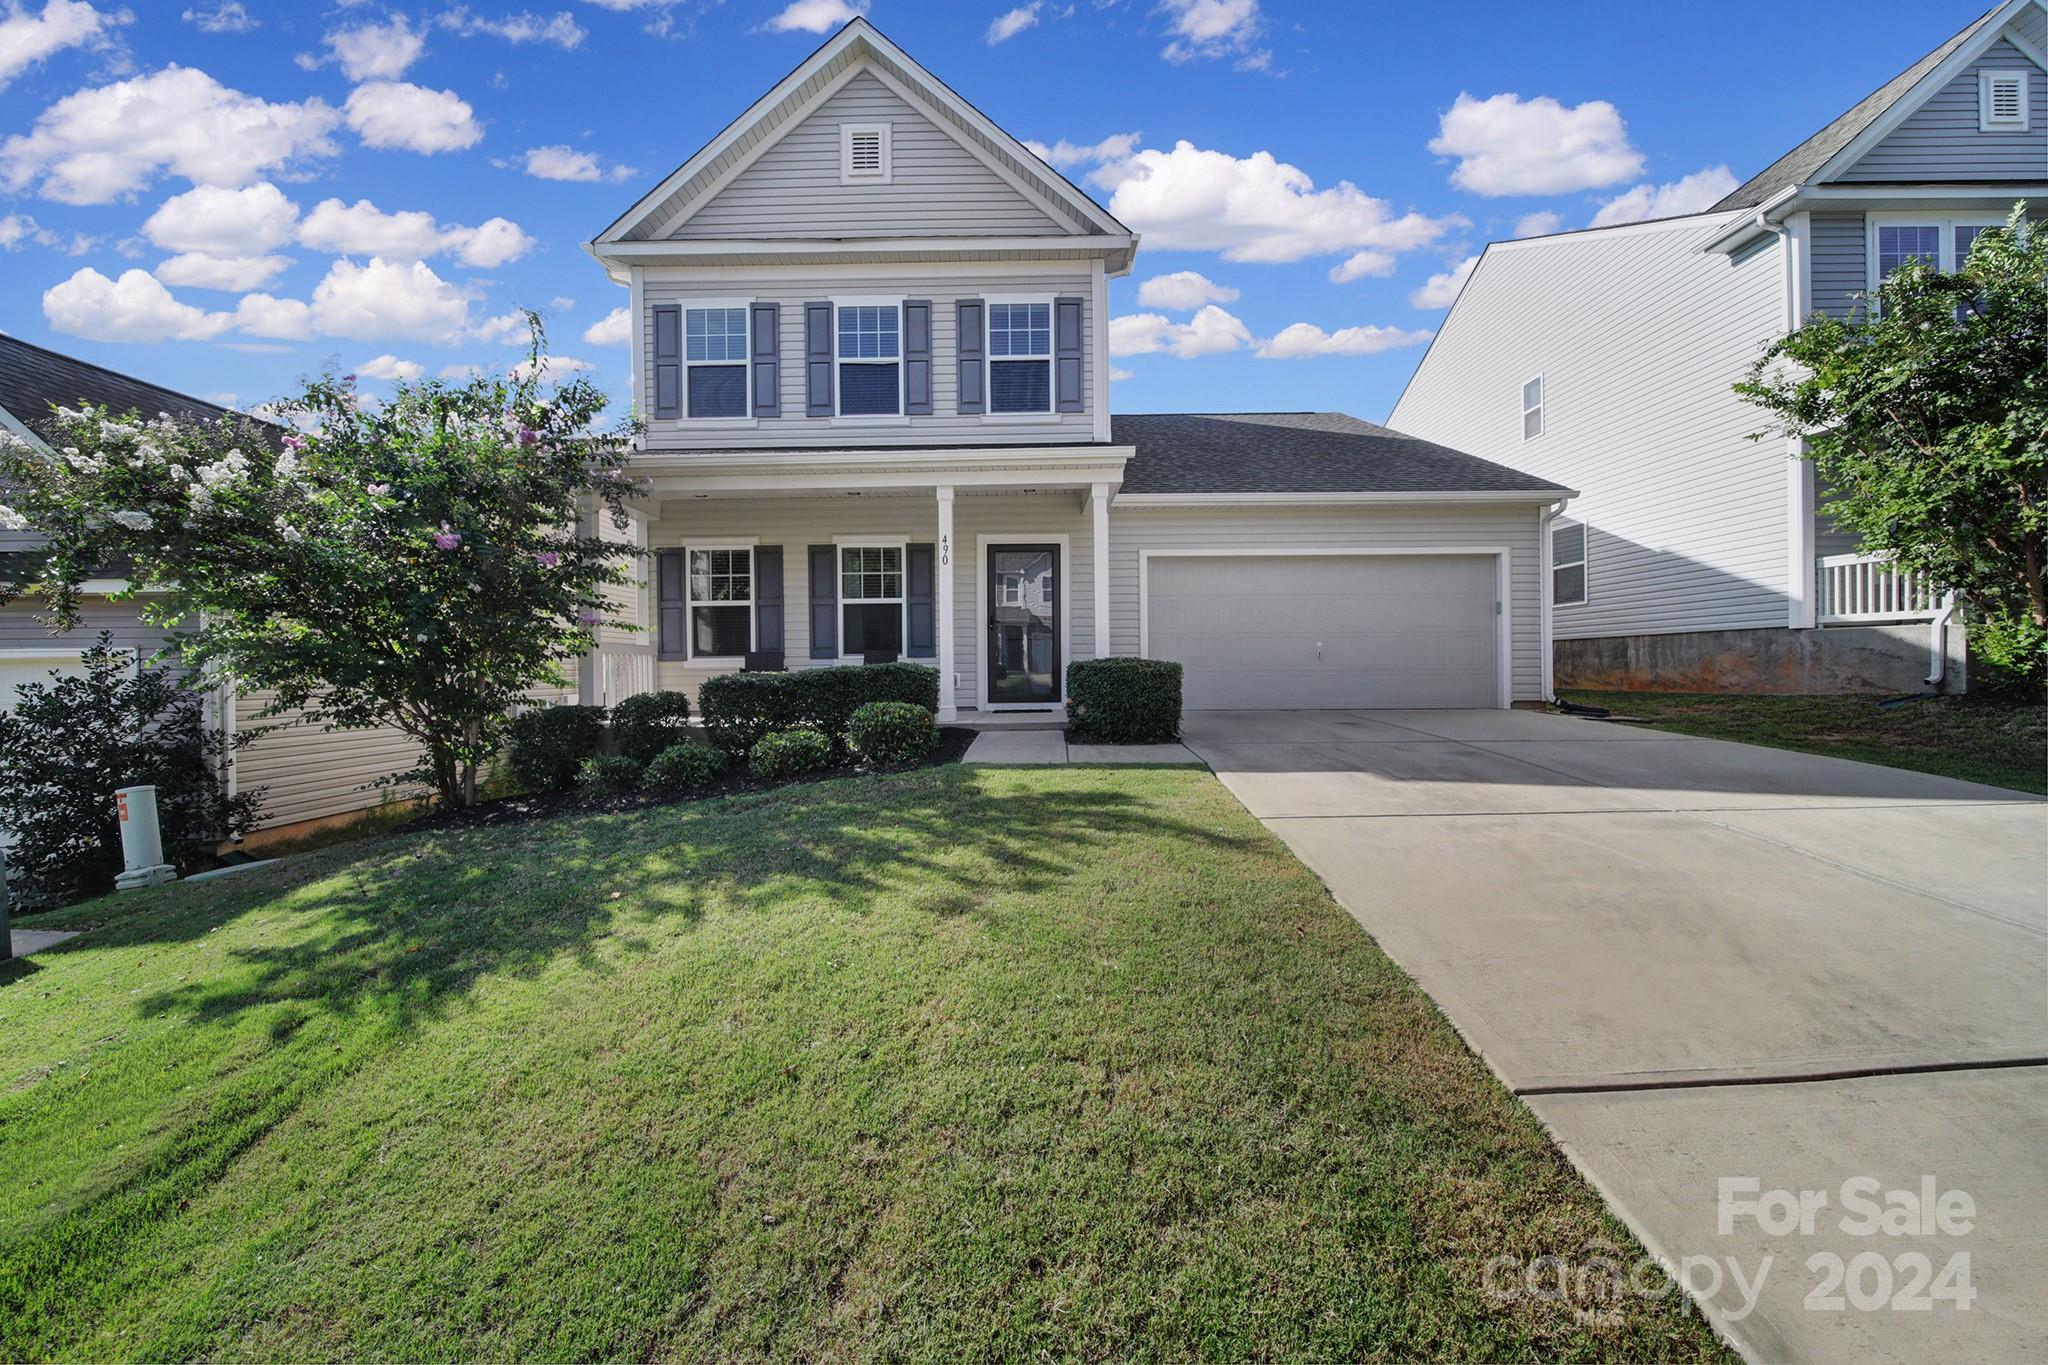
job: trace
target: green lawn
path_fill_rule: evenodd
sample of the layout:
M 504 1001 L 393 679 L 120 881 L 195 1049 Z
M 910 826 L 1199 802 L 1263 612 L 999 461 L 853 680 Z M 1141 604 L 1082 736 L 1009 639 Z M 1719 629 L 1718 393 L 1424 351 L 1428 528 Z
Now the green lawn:
M 641 812 L 361 842 L 219 881 L 97 902 L 39 922 L 100 923 L 85 937 L 0 972 L 0 1359 L 1159 1357 L 1728 1358 L 1676 1294 L 1587 1315 L 1540 1296 L 1500 1304 L 1481 1288 L 1488 1260 L 1634 1245 L 1522 1109 L 1313 879 L 1205 773 L 946 767 Z
M 2048 707 L 1979 695 L 1923 700 L 1884 708 L 1877 695 L 1771 696 L 1613 692 L 1560 689 L 1561 698 L 1602 707 L 1677 732 L 1803 751 L 1920 771 L 2048 795 Z

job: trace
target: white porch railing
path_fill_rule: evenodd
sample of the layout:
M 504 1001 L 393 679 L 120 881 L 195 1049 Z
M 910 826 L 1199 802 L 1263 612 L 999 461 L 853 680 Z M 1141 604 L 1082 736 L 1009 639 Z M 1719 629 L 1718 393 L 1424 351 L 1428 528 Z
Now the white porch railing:
M 655 691 L 655 661 L 653 648 L 646 646 L 603 646 L 598 652 L 602 693 L 600 704 L 611 706 L 628 697 Z
M 1824 556 L 1817 561 L 1818 620 L 1821 625 L 1932 620 L 1947 606 L 1946 596 L 1937 593 L 1917 574 L 1893 569 L 1883 557 L 1863 554 Z

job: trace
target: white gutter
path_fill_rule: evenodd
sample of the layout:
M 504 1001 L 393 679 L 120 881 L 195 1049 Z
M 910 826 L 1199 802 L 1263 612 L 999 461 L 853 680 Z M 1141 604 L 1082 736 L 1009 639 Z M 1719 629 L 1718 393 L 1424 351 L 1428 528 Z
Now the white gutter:
M 1189 506 L 1289 506 L 1407 504 L 1503 504 L 1551 503 L 1579 496 L 1578 490 L 1542 489 L 1538 490 L 1483 490 L 1372 492 L 1226 492 L 1202 493 L 1119 493 L 1115 501 L 1118 508 Z
M 1941 610 L 1930 623 L 1929 647 L 1930 651 L 1930 671 L 1925 680 L 1928 685 L 1939 690 L 1946 678 L 1946 652 L 1947 630 L 1956 613 L 1957 605 L 1955 595 L 1951 593 L 1945 597 Z
M 1552 546 L 1551 524 L 1564 511 L 1572 497 L 1566 495 L 1545 508 L 1539 518 L 1539 647 L 1541 667 L 1540 685 L 1542 697 L 1547 704 L 1558 704 L 1554 686 L 1553 598 Z

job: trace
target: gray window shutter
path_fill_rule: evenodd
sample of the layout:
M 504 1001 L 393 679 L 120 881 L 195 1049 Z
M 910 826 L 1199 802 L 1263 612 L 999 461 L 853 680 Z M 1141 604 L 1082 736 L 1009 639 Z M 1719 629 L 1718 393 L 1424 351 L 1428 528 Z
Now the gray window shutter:
M 833 545 L 811 545 L 809 554 L 810 658 L 829 659 L 838 657 L 837 553 Z
M 805 303 L 805 344 L 806 416 L 830 417 L 834 408 L 833 312 L 830 302 Z
M 930 415 L 933 411 L 932 386 L 932 305 L 929 300 L 910 300 L 903 305 L 903 342 L 905 415 Z
M 780 344 L 779 305 L 774 303 L 755 303 L 751 307 L 752 409 L 755 417 L 777 417 L 781 416 L 780 393 Z
M 653 416 L 658 419 L 673 419 L 682 417 L 681 390 L 681 344 L 682 336 L 680 305 L 656 305 L 653 309 L 654 338 L 653 359 Z
M 1061 297 L 1054 300 L 1056 410 L 1060 412 L 1083 412 L 1083 300 L 1078 297 Z
M 956 409 L 959 414 L 982 414 L 985 410 L 985 310 L 983 301 L 978 299 L 957 300 L 956 350 L 958 369 Z
M 779 651 L 784 648 L 784 601 L 783 554 L 780 546 L 755 547 L 753 559 L 753 590 L 755 606 L 756 650 Z
M 687 657 L 687 606 L 685 590 L 686 550 L 666 549 L 656 553 L 656 586 L 658 609 L 658 640 L 657 657 L 666 660 L 680 660 Z
M 914 658 L 936 658 L 935 615 L 935 546 L 931 543 L 913 543 L 906 546 L 906 656 Z

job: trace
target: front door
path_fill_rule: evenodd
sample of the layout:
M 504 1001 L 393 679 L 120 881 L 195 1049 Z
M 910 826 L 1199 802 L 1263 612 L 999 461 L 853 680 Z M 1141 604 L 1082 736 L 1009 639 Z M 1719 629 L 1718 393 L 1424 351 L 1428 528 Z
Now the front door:
M 1060 698 L 1059 597 L 1059 546 L 1050 544 L 991 545 L 988 550 L 988 650 L 987 703 L 992 704 L 1050 704 Z

